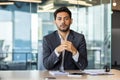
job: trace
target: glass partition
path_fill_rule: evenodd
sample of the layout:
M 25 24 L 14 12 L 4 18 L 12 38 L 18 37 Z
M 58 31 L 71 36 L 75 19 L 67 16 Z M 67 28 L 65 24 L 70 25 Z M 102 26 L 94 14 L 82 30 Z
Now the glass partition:
M 13 4 L 7 4 L 10 2 L 6 1 L 4 5 L 1 5 L 0 3 L 0 42 L 4 41 L 3 42 L 3 44 L 0 49 L 0 54 L 8 54 L 7 56 L 2 59 L 2 63 L 0 65 L 0 70 L 3 69 L 1 70 L 7 69 L 12 70 L 16 70 L 37 69 L 37 56 L 38 52 L 37 51 L 38 45 L 38 41 L 37 37 L 38 33 L 38 25 L 37 9 L 37 5 L 38 3 L 23 2 L 19 1 L 13 2 Z M 7 51 L 5 51 L 8 47 L 6 46 L 9 46 L 9 50 L 8 48 Z M 1 63 L 1 58 L 0 61 Z M 2 65 L 2 69 L 1 67 Z M 19 69 L 18 67 L 19 65 Z M 4 49 L 5 47 L 5 50 Z

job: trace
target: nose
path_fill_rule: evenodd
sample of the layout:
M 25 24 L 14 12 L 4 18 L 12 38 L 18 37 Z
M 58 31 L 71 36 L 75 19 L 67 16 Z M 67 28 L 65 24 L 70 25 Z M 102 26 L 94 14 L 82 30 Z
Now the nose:
M 61 19 L 63 20 L 60 22 L 65 23 L 65 19 Z

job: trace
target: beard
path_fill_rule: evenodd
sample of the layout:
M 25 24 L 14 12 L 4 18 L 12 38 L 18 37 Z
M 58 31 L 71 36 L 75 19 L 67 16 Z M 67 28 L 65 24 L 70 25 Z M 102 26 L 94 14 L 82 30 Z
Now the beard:
M 69 27 L 65 28 L 67 29 L 60 29 L 60 28 L 58 29 L 62 32 L 66 32 L 69 31 Z
M 66 32 L 69 31 L 70 27 L 69 26 L 71 25 L 64 25 L 67 27 L 64 29 L 62 29 L 61 26 L 57 28 L 62 32 Z

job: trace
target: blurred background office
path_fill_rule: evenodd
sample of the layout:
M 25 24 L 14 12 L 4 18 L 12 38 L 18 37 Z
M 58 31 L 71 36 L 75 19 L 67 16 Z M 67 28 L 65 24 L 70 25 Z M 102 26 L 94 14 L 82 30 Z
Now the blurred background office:
M 112 21 L 112 15 L 115 13 L 120 14 L 117 6 L 119 1 L 120 5 L 120 1 L 118 0 L 110 1 L 112 0 L 0 0 L 0 69 L 3 70 L 44 70 L 44 68 L 42 64 L 42 40 L 43 36 L 48 34 L 55 30 L 56 30 L 56 26 L 54 25 L 53 20 L 54 20 L 53 13 L 56 9 L 62 6 L 67 6 L 72 12 L 73 23 L 71 27 L 71 29 L 72 29 L 80 33 L 83 33 L 85 36 L 87 44 L 88 56 L 88 69 L 100 69 L 104 67 L 107 63 L 111 68 L 112 66 L 113 65 L 118 64 L 119 58 L 114 54 L 118 54 L 120 51 L 116 51 L 116 45 L 120 46 L 119 44 L 117 44 L 113 45 L 113 49 L 111 44 L 112 44 L 111 40 L 112 36 L 116 35 L 115 37 L 120 37 L 117 35 L 120 31 L 119 26 L 120 26 L 119 21 L 117 24 L 116 15 L 113 16 L 114 17 L 115 16 L 113 19 L 114 24 L 112 25 L 111 21 Z M 110 4 L 114 2 L 116 3 L 118 3 L 114 6 Z M 117 25 L 118 27 L 112 28 L 112 26 L 115 26 Z M 115 34 L 112 35 L 112 31 Z M 115 38 L 113 41 L 116 42 Z M 116 58 L 112 58 L 111 55 L 114 57 Z M 118 33 L 116 34 L 116 30 Z

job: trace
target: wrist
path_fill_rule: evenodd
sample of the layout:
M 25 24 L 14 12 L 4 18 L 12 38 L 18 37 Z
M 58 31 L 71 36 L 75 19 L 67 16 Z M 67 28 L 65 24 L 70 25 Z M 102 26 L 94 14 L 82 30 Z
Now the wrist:
M 59 54 L 61 53 L 59 51 L 56 47 L 55 51 Z
M 75 50 L 71 53 L 73 53 L 73 57 L 77 52 L 77 50 Z

